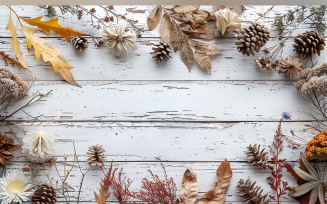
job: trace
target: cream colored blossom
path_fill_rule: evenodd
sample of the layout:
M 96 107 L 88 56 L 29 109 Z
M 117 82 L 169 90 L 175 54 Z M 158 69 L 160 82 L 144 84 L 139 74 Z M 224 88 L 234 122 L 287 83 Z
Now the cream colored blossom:
M 29 198 L 33 193 L 29 191 L 32 187 L 32 185 L 28 184 L 29 180 L 23 173 L 23 172 L 17 169 L 12 173 L 8 173 L 6 177 L 0 179 L 0 188 L 1 194 L 0 192 L 0 197 L 2 200 L 1 204 L 20 203 L 24 201 L 29 201 Z
M 215 13 L 216 19 L 216 23 L 217 29 L 221 36 L 224 37 L 230 32 L 236 29 L 240 29 L 242 20 L 243 19 L 239 18 L 237 14 L 225 8 L 226 9 L 219 10 L 216 12 Z
M 127 23 L 125 20 L 122 20 L 114 30 L 110 21 L 110 29 L 108 30 L 105 28 L 103 28 L 103 41 L 105 45 L 106 45 L 110 53 L 114 51 L 115 54 L 118 59 L 122 54 L 128 55 L 128 47 L 129 47 L 134 50 L 138 49 L 137 48 L 136 41 L 137 38 L 135 33 L 125 33 L 125 31 Z

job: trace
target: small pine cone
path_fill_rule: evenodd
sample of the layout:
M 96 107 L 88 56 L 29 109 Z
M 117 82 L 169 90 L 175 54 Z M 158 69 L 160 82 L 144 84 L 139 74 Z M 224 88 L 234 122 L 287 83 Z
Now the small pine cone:
M 48 184 L 42 184 L 40 188 L 36 189 L 31 199 L 31 204 L 54 204 L 57 202 L 56 193 L 52 186 L 46 185 Z
M 102 145 L 97 144 L 95 145 L 90 146 L 88 152 L 86 154 L 87 158 L 88 157 L 86 161 L 87 162 L 92 166 L 102 166 L 105 161 L 105 153 L 104 155 L 105 150 L 102 147 Z
M 166 61 L 170 58 L 173 58 L 169 55 L 172 51 L 171 49 L 170 44 L 164 41 L 159 41 L 161 42 L 156 42 L 154 43 L 154 47 L 152 49 L 155 51 L 150 53 L 155 55 L 151 58 L 156 58 L 156 62 Z
M 270 37 L 270 33 L 269 29 L 265 26 L 257 23 L 253 23 L 247 28 L 245 28 L 241 29 L 237 36 L 238 41 L 234 45 L 239 45 L 237 48 L 239 52 L 242 52 L 244 56 L 246 54 L 248 57 L 250 54 L 255 55 L 253 51 L 259 52 L 261 47 L 263 47 L 269 39 Z
M 245 181 L 245 183 L 243 179 L 239 179 L 241 180 L 237 183 L 237 187 L 244 189 L 241 191 L 236 192 L 240 194 L 240 195 L 247 204 L 268 204 L 270 201 L 270 199 L 267 199 L 268 195 L 268 193 L 264 195 L 261 195 L 263 191 L 260 186 L 255 186 L 256 182 L 252 182 L 249 178 Z
M 306 31 L 305 33 L 301 34 L 298 35 L 297 38 L 294 39 L 295 42 L 294 47 L 297 53 L 301 58 L 301 56 L 304 58 L 311 58 L 313 54 L 317 54 L 320 56 L 321 49 L 322 50 L 324 50 L 325 42 L 325 40 L 322 35 L 314 31 Z
M 253 164 L 255 167 L 256 165 L 258 169 L 263 168 L 266 166 L 268 159 L 268 155 L 267 157 L 268 152 L 264 152 L 265 149 L 263 149 L 260 153 L 260 145 L 254 144 L 253 148 L 250 144 L 248 147 L 248 151 L 247 156 L 250 157 L 249 162 Z
M 72 42 L 72 44 L 76 51 L 77 50 L 82 51 L 88 47 L 87 41 L 86 39 L 81 37 L 75 37 L 77 36 L 73 37 Z

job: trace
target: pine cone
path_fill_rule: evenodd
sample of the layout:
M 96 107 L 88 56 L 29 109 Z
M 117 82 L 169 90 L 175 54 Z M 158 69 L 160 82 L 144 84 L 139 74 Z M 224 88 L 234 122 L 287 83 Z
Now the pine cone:
M 322 35 L 314 31 L 306 31 L 305 33 L 301 34 L 298 35 L 297 38 L 294 39 L 295 43 L 294 45 L 295 49 L 299 56 L 301 56 L 304 58 L 311 58 L 312 56 L 312 54 L 318 54 L 320 57 L 320 51 L 325 49 L 324 48 L 325 44 L 325 40 Z
M 159 41 L 161 42 L 156 42 L 154 43 L 154 47 L 152 49 L 155 51 L 150 53 L 155 55 L 151 58 L 156 58 L 156 60 L 154 61 L 158 62 L 163 60 L 165 61 L 172 57 L 169 55 L 172 51 L 170 46 L 169 43 L 168 43 L 164 41 Z
M 94 145 L 90 146 L 88 152 L 87 151 L 86 156 L 89 158 L 85 161 L 87 162 L 92 166 L 102 166 L 105 161 L 105 153 L 104 155 L 105 150 L 101 147 L 103 146 L 98 144 L 96 145 Z
M 73 37 L 72 42 L 72 44 L 76 51 L 77 50 L 82 51 L 88 47 L 87 40 L 85 38 L 79 37 Z
M 260 144 L 258 147 L 257 144 L 254 144 L 253 148 L 250 144 L 248 147 L 248 151 L 247 156 L 250 157 L 249 162 L 251 162 L 255 167 L 256 165 L 258 169 L 263 168 L 266 166 L 268 159 L 268 155 L 267 157 L 268 152 L 264 152 L 265 149 L 263 149 L 260 153 Z
M 36 189 L 31 199 L 31 204 L 54 204 L 57 202 L 56 193 L 52 186 L 50 186 L 46 184 L 42 184 L 40 188 Z
M 264 46 L 269 39 L 270 35 L 269 36 L 270 32 L 269 29 L 265 26 L 257 23 L 253 23 L 247 28 L 245 28 L 241 29 L 237 36 L 238 41 L 234 45 L 239 45 L 237 48 L 239 52 L 242 52 L 244 56 L 246 54 L 248 57 L 250 54 L 255 55 L 253 51 L 259 52 L 261 47 Z
M 239 179 L 241 180 L 237 183 L 237 187 L 242 188 L 243 188 L 243 191 L 239 191 L 236 193 L 239 193 L 242 198 L 243 196 L 243 200 L 245 200 L 247 204 L 268 204 L 270 201 L 270 199 L 267 199 L 268 195 L 268 193 L 264 195 L 261 195 L 263 191 L 260 186 L 255 186 L 256 182 L 253 182 L 249 179 L 247 179 L 245 183 L 243 179 Z

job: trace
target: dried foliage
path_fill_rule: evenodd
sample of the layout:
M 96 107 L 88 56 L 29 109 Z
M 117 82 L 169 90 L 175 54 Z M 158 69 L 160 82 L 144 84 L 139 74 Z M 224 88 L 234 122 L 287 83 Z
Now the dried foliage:
M 319 57 L 322 50 L 324 50 L 325 42 L 325 41 L 324 37 L 320 34 L 314 31 L 306 31 L 305 33 L 301 34 L 298 35 L 297 38 L 294 39 L 295 45 L 294 43 L 294 47 L 298 55 L 303 57 L 304 58 L 312 58 L 313 53 L 314 54 L 318 54 Z
M 165 178 L 161 181 L 158 175 L 154 175 L 152 171 L 148 170 L 152 178 L 152 180 L 148 180 L 147 178 L 143 178 L 141 188 L 144 189 L 137 192 L 133 192 L 131 196 L 142 201 L 147 202 L 153 203 L 156 202 L 163 204 L 173 204 L 178 203 L 178 200 L 176 196 L 176 190 L 177 192 L 176 184 L 171 176 L 169 179 L 166 173 L 165 167 L 161 163 Z
M 290 56 L 284 60 L 281 61 L 281 67 L 279 71 L 279 73 L 286 73 L 287 77 L 290 77 L 291 80 L 293 75 L 297 76 L 297 73 L 302 71 L 303 69 L 301 67 L 302 63 L 299 62 L 299 58 L 293 58 L 292 60 L 292 56 Z
M 199 184 L 198 184 L 195 172 L 193 171 L 191 167 L 188 167 L 183 176 L 182 185 L 182 189 L 180 192 L 180 200 L 181 204 L 193 204 L 195 201 L 198 195 L 199 188 Z
M 163 40 L 171 44 L 175 52 L 180 48 L 180 55 L 182 60 L 189 70 L 190 71 L 193 64 L 195 58 L 199 65 L 205 70 L 211 73 L 211 64 L 209 56 L 214 54 L 218 54 L 222 52 L 222 51 L 206 43 L 198 42 L 190 39 L 190 37 L 199 37 L 207 39 L 212 39 L 214 29 L 205 22 L 212 19 L 212 15 L 204 12 L 198 10 L 199 6 L 190 5 L 186 6 L 176 5 L 171 5 L 163 7 L 158 4 L 151 12 L 148 18 L 148 27 L 152 30 L 156 28 L 160 21 L 159 14 L 164 13 L 163 17 L 161 18 L 160 29 L 161 40 Z M 175 21 L 178 20 L 184 21 L 186 23 L 179 24 Z M 175 11 L 171 15 L 166 9 Z M 194 54 L 191 47 L 195 48 Z
M 225 159 L 218 168 L 216 172 L 216 177 L 214 182 L 212 186 L 212 190 L 207 192 L 199 199 L 194 203 L 197 204 L 208 204 L 213 203 L 218 204 L 222 204 L 224 203 L 226 199 L 226 195 L 230 182 L 232 175 L 232 173 L 229 162 Z
M 275 17 L 274 22 L 272 26 L 276 28 L 279 33 L 280 34 L 281 34 L 289 27 L 296 27 L 297 23 L 305 21 L 307 19 L 309 19 L 311 24 L 313 28 L 314 26 L 318 31 L 319 32 L 325 31 L 326 27 L 326 25 L 323 21 L 325 20 L 324 17 L 326 13 L 326 9 L 327 7 L 324 5 L 314 7 L 316 6 L 298 6 L 293 9 L 291 9 L 286 13 L 282 15 L 278 16 Z M 308 15 L 306 12 L 309 11 Z
M 306 150 L 306 159 L 310 161 L 310 160 L 319 161 L 326 161 L 327 159 L 327 130 L 325 130 L 317 135 L 311 140 L 307 143 Z
M 247 148 L 248 148 L 248 151 L 247 156 L 250 157 L 249 160 L 250 164 L 251 162 L 253 166 L 257 166 L 258 169 L 263 168 L 265 168 L 267 164 L 268 158 L 268 152 L 264 152 L 265 149 L 263 148 L 260 152 L 260 145 L 254 144 L 252 147 L 251 143 Z
M 20 24 L 22 30 L 26 38 L 26 43 L 29 50 L 31 50 L 32 46 L 34 47 L 36 60 L 39 60 L 42 54 L 44 62 L 50 62 L 54 69 L 56 74 L 59 68 L 59 72 L 65 80 L 74 85 L 80 87 L 80 85 L 74 80 L 72 75 L 70 71 L 73 67 L 57 56 L 65 53 L 43 44 L 47 42 L 51 42 L 51 40 L 47 40 L 36 36 L 33 34 L 36 30 L 25 26 L 21 23 L 21 19 L 30 24 L 38 26 L 41 30 L 47 34 L 52 30 L 64 37 L 70 42 L 70 35 L 85 35 L 73 30 L 67 27 L 65 28 L 61 26 L 57 23 L 58 19 L 55 19 L 44 22 L 40 21 L 41 17 L 36 18 L 32 19 L 26 19 L 22 18 L 9 6 L 8 6 L 15 14 Z M 15 52 L 20 53 L 19 46 L 18 47 L 19 42 L 15 42 Z M 13 35 L 12 42 L 17 40 L 17 37 Z M 8 23 L 12 24 L 11 14 Z
M 271 158 L 274 164 L 272 165 L 267 165 L 267 166 L 272 172 L 272 177 L 267 177 L 267 181 L 268 180 L 271 187 L 276 193 L 276 197 L 274 196 L 270 196 L 271 199 L 275 200 L 279 204 L 280 204 L 280 199 L 282 195 L 285 195 L 287 190 L 294 190 L 294 188 L 289 187 L 287 182 L 281 180 L 283 175 L 282 176 L 281 172 L 284 166 L 284 161 L 285 163 L 286 159 L 280 159 L 279 156 L 280 153 L 284 147 L 282 138 L 283 136 L 282 132 L 281 127 L 282 120 L 280 120 L 278 127 L 274 136 L 275 140 L 275 142 L 273 142 L 272 146 L 269 146 L 274 156 L 274 157 Z
M 111 180 L 112 166 L 112 161 L 109 169 L 107 173 L 105 178 L 100 184 L 99 194 L 97 194 L 94 190 L 95 199 L 96 197 L 97 204 L 106 204 L 106 200 L 110 195 L 110 193 L 108 193 L 108 188 L 109 190 Z
M 13 68 L 15 64 L 19 69 L 22 68 L 23 68 L 30 71 L 27 67 L 24 67 L 21 63 L 10 57 L 8 57 L 10 56 L 4 53 L 6 52 L 0 51 L 0 55 L 1 55 L 6 65 L 8 65 L 8 62 L 10 62 Z
M 239 188 L 242 188 L 242 191 L 240 191 L 236 192 L 240 194 L 240 195 L 247 204 L 266 204 L 270 203 L 270 199 L 268 199 L 268 193 L 263 195 L 262 196 L 263 190 L 260 186 L 254 185 L 257 184 L 249 179 L 247 179 L 244 183 L 244 179 L 240 179 L 237 184 L 238 189 Z
M 295 191 L 289 194 L 289 196 L 294 197 L 299 197 L 304 195 L 310 192 L 310 195 L 309 204 L 315 204 L 318 200 L 319 198 L 319 204 L 323 204 L 327 201 L 325 201 L 325 196 L 327 192 L 327 185 L 325 180 L 324 182 L 324 178 L 319 167 L 315 164 L 310 164 L 306 159 L 304 154 L 301 154 L 302 165 L 304 165 L 305 169 L 301 168 L 297 166 L 294 166 L 292 170 L 288 169 L 291 171 L 292 175 L 296 175 L 295 178 L 300 180 L 298 180 L 298 182 L 299 186 L 295 189 Z M 299 198 L 296 200 L 300 201 Z
M 13 158 L 12 153 L 12 152 L 17 150 L 21 148 L 21 145 L 14 145 L 14 143 L 13 139 L 10 138 L 5 135 L 2 135 L 0 132 L 0 162 L 3 166 L 4 165 L 9 163 L 10 165 L 9 159 L 12 158 Z
M 132 193 L 129 190 L 130 184 L 131 186 L 132 181 L 124 175 L 126 173 L 123 173 L 123 169 L 121 169 L 118 173 L 118 175 L 116 175 L 116 171 L 119 169 L 117 167 L 112 173 L 112 174 L 109 185 L 112 191 L 113 191 L 113 195 L 117 198 L 118 202 L 121 204 L 125 203 L 128 199 L 132 197 Z

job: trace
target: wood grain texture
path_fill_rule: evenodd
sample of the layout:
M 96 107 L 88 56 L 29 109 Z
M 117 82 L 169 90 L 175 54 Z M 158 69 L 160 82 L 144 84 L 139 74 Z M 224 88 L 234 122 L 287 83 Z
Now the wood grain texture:
M 305 113 L 312 112 L 310 103 L 303 98 L 302 95 L 297 93 L 294 87 L 294 82 L 255 81 L 251 82 L 247 81 L 127 81 L 110 81 L 106 82 L 86 81 L 79 82 L 83 88 L 70 86 L 65 82 L 53 82 L 45 81 L 36 83 L 30 93 L 37 91 L 44 93 L 53 90 L 51 94 L 33 107 L 32 106 L 25 108 L 25 111 L 34 116 L 43 115 L 39 120 L 54 121 L 196 121 L 200 122 L 209 121 L 215 122 L 222 121 L 277 121 L 281 118 L 282 111 L 287 111 L 291 113 L 293 120 L 308 120 L 312 119 Z M 10 120 L 32 120 L 29 116 L 22 112 L 18 112 Z M 8 107 L 8 113 L 15 111 L 15 107 Z M 20 101 L 16 106 L 23 105 L 27 101 Z

